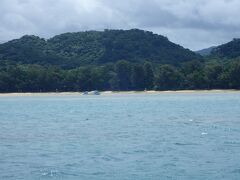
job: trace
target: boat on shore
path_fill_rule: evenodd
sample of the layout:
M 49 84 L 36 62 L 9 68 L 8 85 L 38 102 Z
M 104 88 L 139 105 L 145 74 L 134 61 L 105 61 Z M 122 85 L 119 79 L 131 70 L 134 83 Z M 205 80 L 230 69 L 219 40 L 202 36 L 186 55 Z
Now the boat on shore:
M 96 90 L 94 91 L 89 92 L 87 91 L 83 92 L 82 96 L 83 95 L 100 95 L 100 92 Z
M 83 95 L 88 95 L 88 91 L 86 91 L 81 94 Z

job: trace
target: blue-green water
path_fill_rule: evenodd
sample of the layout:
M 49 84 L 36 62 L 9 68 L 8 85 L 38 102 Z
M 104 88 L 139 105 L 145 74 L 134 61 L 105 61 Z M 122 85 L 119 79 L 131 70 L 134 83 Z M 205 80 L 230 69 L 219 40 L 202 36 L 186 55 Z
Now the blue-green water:
M 129 95 L 97 96 L 71 96 L 21 97 L 0 97 L 0 180 L 37 180 L 41 179 L 92 180 L 160 180 L 170 179 L 189 180 L 196 179 L 203 180 L 212 179 L 240 180 L 240 93 L 211 93 L 167 94 L 155 95 Z

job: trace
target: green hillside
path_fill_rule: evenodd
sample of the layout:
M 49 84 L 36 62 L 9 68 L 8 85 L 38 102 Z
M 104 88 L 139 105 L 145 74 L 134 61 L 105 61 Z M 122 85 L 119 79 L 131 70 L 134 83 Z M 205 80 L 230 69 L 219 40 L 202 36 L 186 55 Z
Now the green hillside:
M 216 46 L 215 46 L 214 46 L 200 50 L 196 51 L 196 53 L 201 55 L 202 56 L 207 56 L 211 55 L 211 54 L 215 47 L 216 49 Z
M 212 56 L 203 57 L 191 51 L 171 42 L 165 37 L 145 31 L 133 29 L 135 30 L 116 30 L 94 31 L 71 33 L 67 33 L 56 36 L 48 40 L 42 39 L 36 36 L 26 36 L 0 45 L 0 93 L 13 92 L 49 92 L 90 91 L 94 90 L 107 91 L 111 90 L 116 91 L 121 91 L 166 90 L 201 89 L 240 89 L 240 68 L 239 45 L 240 41 L 236 39 L 231 42 L 214 49 Z
M 26 64 L 38 64 L 59 65 L 63 67 L 73 68 L 81 65 L 98 64 L 102 64 L 124 60 L 136 63 L 143 62 L 147 60 L 153 63 L 178 65 L 180 63 L 196 59 L 201 59 L 201 56 L 196 54 L 193 52 L 171 42 L 165 37 L 160 35 L 154 34 L 151 32 L 134 29 L 132 30 L 116 30 L 92 31 L 73 33 L 67 33 L 56 36 L 48 40 L 42 39 L 36 36 L 23 36 L 23 37 L 0 45 L 0 59 L 16 61 Z
M 212 51 L 212 55 L 214 55 L 221 58 L 235 58 L 240 57 L 240 39 L 233 39 L 232 41 L 225 44 L 221 45 L 217 47 Z

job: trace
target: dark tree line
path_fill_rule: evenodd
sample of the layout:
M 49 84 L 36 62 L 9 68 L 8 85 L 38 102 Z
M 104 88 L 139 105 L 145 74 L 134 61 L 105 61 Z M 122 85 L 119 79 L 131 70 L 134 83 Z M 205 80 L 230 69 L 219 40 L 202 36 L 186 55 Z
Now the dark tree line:
M 78 91 L 85 91 L 98 90 L 102 91 L 109 90 L 121 91 L 134 90 L 172 90 L 195 89 L 240 89 L 240 60 L 233 60 L 224 62 L 211 60 L 204 63 L 199 61 L 191 61 L 176 67 L 168 64 L 162 65 L 157 65 L 146 62 L 142 64 L 136 64 L 125 61 L 119 61 L 114 64 L 110 64 L 99 66 L 85 66 L 74 69 L 64 69 L 54 66 L 27 65 L 12 63 L 9 61 L 1 61 L 0 68 L 0 92 L 33 92 Z

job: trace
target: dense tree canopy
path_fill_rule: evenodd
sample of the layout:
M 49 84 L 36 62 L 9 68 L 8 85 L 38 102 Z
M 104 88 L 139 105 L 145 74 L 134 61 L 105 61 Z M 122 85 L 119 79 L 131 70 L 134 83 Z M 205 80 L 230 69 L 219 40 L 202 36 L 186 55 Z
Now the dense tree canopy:
M 210 56 L 203 58 L 198 55 L 171 42 L 165 37 L 151 33 L 151 32 L 134 29 L 126 31 L 122 30 L 106 30 L 102 32 L 93 31 L 74 33 L 68 33 L 57 36 L 47 40 L 34 36 L 26 36 L 0 45 L 0 92 L 42 92 L 65 91 L 118 90 L 116 91 L 137 90 L 171 90 L 194 89 L 240 89 L 240 43 L 239 39 L 215 48 Z
M 178 65 L 182 62 L 189 61 L 195 59 L 201 59 L 201 56 L 196 54 L 193 52 L 171 42 L 165 37 L 146 31 L 135 29 L 131 30 L 114 30 L 96 31 L 92 31 L 73 33 L 67 33 L 56 36 L 48 40 L 42 39 L 36 36 L 23 36 L 23 37 L 0 45 L 0 59 L 5 59 L 27 64 L 53 65 L 57 65 L 68 69 L 90 64 L 95 65 L 99 65 L 109 63 L 114 63 L 123 59 L 129 62 L 138 63 L 142 63 L 148 59 L 153 63 L 166 63 L 176 65 Z
M 67 91 L 116 90 L 154 90 L 171 90 L 194 89 L 240 89 L 240 60 L 237 59 L 230 62 L 224 63 L 217 61 L 202 63 L 198 66 L 191 66 L 196 62 L 193 61 L 178 67 L 170 65 L 159 65 L 152 67 L 152 65 L 148 62 L 141 64 L 130 63 L 126 61 L 120 61 L 115 64 L 111 64 L 100 66 L 88 66 L 72 69 L 64 69 L 54 66 L 30 65 L 26 65 L 10 63 L 7 61 L 1 63 L 0 68 L 0 92 L 44 92 Z
M 217 56 L 221 58 L 235 58 L 240 57 L 240 39 L 236 39 L 236 38 L 232 40 L 232 41 L 222 45 L 214 48 L 212 51 L 212 55 Z

